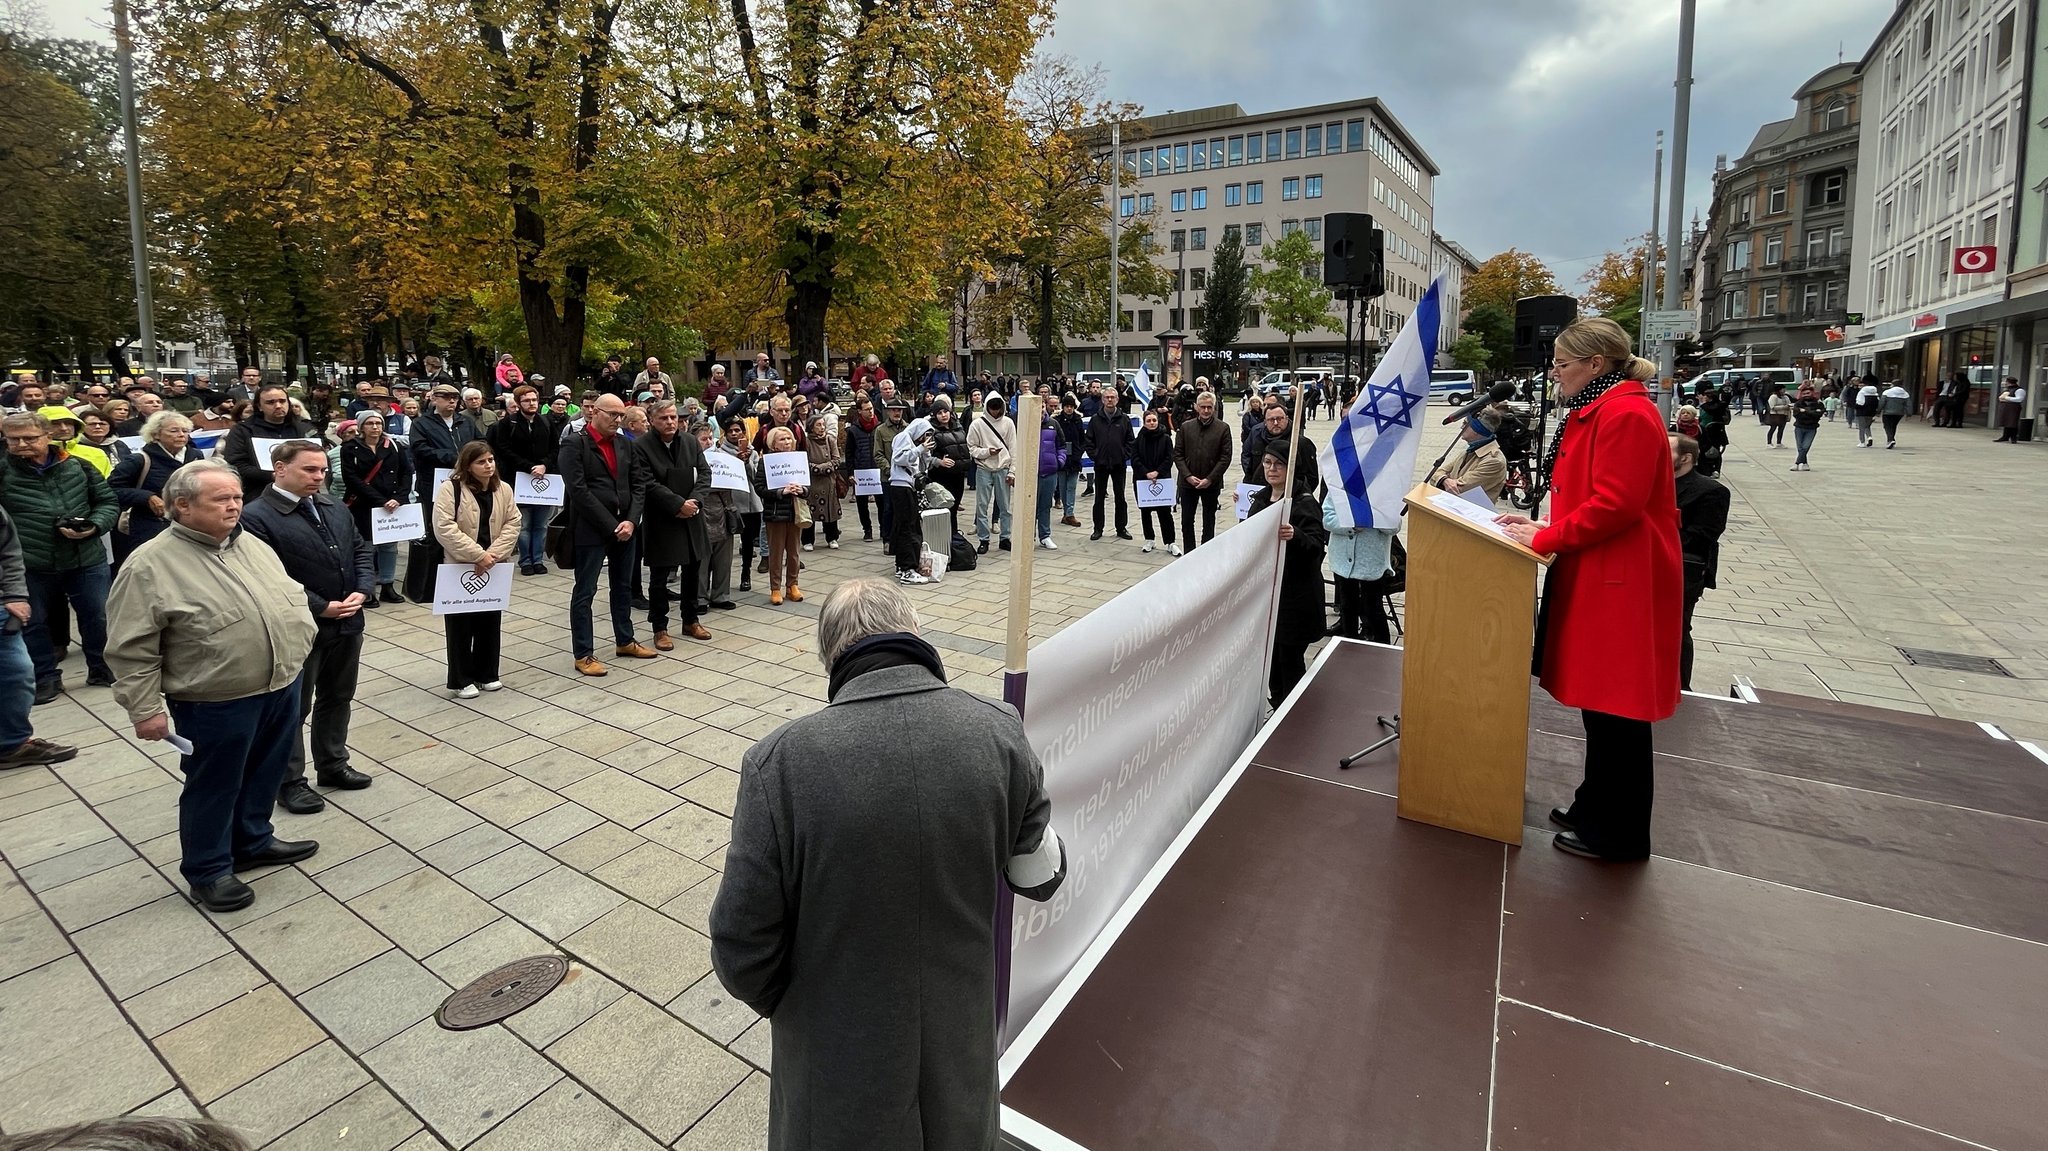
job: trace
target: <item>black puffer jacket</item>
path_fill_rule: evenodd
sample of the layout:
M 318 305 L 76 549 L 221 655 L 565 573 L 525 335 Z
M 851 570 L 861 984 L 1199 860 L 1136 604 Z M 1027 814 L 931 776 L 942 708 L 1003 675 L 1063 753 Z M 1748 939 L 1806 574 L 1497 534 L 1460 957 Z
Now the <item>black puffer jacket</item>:
M 120 507 L 130 512 L 128 533 L 115 535 L 116 560 L 122 559 L 136 547 L 157 535 L 169 525 L 169 518 L 151 513 L 147 505 L 151 498 L 159 495 L 171 474 L 182 465 L 202 458 L 197 450 L 188 444 L 180 457 L 173 457 L 156 443 L 146 443 L 142 450 L 122 460 L 113 467 L 109 483 Z
M 495 456 L 500 476 L 509 477 L 519 472 L 527 472 L 537 465 L 554 470 L 559 447 L 561 428 L 547 410 L 543 409 L 530 418 L 516 411 L 495 421 L 485 434 Z
M 931 453 L 932 464 L 929 479 L 943 486 L 957 498 L 961 495 L 974 464 L 968 451 L 965 426 L 956 420 L 944 429 L 934 424 L 932 431 L 934 443 Z M 939 464 L 940 458 L 951 458 L 955 464 L 950 469 Z
M 1164 429 L 1140 429 L 1133 444 L 1131 462 L 1133 473 L 1138 479 L 1143 479 L 1150 473 L 1156 473 L 1161 480 L 1172 475 L 1173 467 L 1173 437 Z

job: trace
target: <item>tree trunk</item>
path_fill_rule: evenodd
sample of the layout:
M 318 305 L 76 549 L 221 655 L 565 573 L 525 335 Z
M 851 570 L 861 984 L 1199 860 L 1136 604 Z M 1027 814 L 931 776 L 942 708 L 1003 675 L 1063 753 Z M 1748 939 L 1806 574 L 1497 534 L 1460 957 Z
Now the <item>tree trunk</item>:
M 380 325 L 372 322 L 365 326 L 362 347 L 362 361 L 369 375 L 376 378 L 384 377 L 383 335 Z
M 1054 343 L 1054 267 L 1042 264 L 1038 269 L 1039 289 L 1038 309 L 1039 313 L 1038 351 L 1039 357 L 1039 378 L 1042 383 L 1053 375 L 1052 362 Z
M 812 244 L 822 243 L 822 247 L 807 246 L 806 268 L 792 284 L 784 316 L 794 360 L 823 360 L 826 324 L 832 292 L 831 237 L 813 237 Z

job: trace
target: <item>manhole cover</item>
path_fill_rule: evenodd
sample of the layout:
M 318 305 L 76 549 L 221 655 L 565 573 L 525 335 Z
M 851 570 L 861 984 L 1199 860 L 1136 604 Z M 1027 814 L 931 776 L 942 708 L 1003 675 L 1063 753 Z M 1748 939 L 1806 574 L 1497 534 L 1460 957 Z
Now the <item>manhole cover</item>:
M 506 1019 L 539 1001 L 561 982 L 568 969 L 567 960 L 551 954 L 519 959 L 486 974 L 449 996 L 436 1013 L 436 1022 L 444 1029 L 458 1031 L 478 1028 Z
M 1897 649 L 1909 664 L 1937 669 L 2011 677 L 2011 673 L 1996 659 L 1964 654 L 1901 647 Z

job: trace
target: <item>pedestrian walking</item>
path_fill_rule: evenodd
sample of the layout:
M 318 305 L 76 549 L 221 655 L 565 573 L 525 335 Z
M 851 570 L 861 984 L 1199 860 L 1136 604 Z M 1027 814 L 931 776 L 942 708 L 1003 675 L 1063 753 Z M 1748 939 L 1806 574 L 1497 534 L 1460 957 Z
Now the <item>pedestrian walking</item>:
M 1872 433 L 1872 426 L 1881 404 L 1878 382 L 1875 374 L 1866 374 L 1856 396 L 1853 418 L 1859 446 L 1867 448 L 1874 447 L 1874 437 Z
M 1812 384 L 1808 382 L 1801 385 L 1792 409 L 1793 431 L 1797 457 L 1790 471 L 1810 471 L 1809 453 L 1817 437 L 1819 427 L 1824 411 L 1824 405 L 1818 397 Z
M 1908 413 L 1912 401 L 1910 393 L 1896 381 L 1880 395 L 1880 413 L 1887 440 L 1887 450 L 1896 448 L 1896 435 L 1899 424 Z

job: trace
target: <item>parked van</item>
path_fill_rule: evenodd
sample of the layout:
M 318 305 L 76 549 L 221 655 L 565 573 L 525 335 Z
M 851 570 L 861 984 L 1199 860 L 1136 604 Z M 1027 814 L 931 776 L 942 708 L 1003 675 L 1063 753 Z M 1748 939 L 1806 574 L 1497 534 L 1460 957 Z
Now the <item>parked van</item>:
M 1432 370 L 1429 391 L 1430 398 L 1446 398 L 1453 405 L 1465 403 L 1473 397 L 1477 389 L 1475 373 L 1468 370 Z
M 1733 384 L 1738 382 L 1761 381 L 1767 391 L 1770 384 L 1783 384 L 1788 393 L 1794 393 L 1804 377 L 1799 369 L 1790 367 L 1734 367 L 1706 370 L 1681 386 L 1681 395 L 1688 399 L 1697 394 L 1700 388 L 1710 388 L 1724 392 Z
M 1284 400 L 1291 399 L 1295 382 L 1325 384 L 1334 373 L 1330 368 L 1305 368 L 1294 371 L 1278 370 L 1269 372 L 1259 379 L 1254 388 L 1254 393 L 1261 396 L 1275 396 Z

